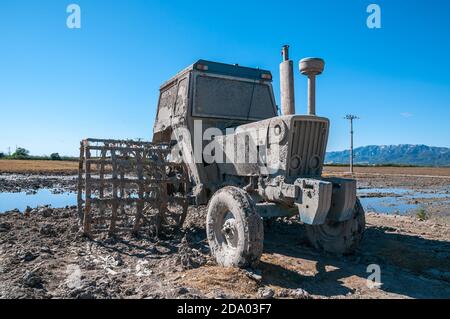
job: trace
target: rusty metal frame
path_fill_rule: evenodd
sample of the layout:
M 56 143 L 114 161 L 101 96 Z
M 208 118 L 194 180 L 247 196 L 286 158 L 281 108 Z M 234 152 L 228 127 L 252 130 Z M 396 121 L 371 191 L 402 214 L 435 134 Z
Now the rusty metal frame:
M 81 140 L 78 179 L 78 214 L 81 220 L 84 234 L 90 236 L 100 232 L 107 232 L 110 236 L 122 231 L 130 231 L 136 235 L 143 226 L 147 226 L 157 233 L 164 224 L 170 225 L 168 218 L 171 208 L 177 217 L 172 220 L 172 226 L 181 226 L 186 215 L 188 204 L 187 196 L 180 189 L 186 190 L 188 179 L 183 164 L 170 162 L 170 145 L 128 140 L 94 139 Z M 169 186 L 173 191 L 168 192 Z

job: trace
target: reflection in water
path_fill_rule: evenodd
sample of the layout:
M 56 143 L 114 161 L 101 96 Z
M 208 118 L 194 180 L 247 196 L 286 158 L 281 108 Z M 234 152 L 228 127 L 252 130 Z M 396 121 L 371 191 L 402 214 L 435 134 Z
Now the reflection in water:
M 0 212 L 4 212 L 18 208 L 22 213 L 28 205 L 32 208 L 36 208 L 37 206 L 50 205 L 55 208 L 76 205 L 77 203 L 77 197 L 76 193 L 69 192 L 54 194 L 48 189 L 40 189 L 34 194 L 27 194 L 26 192 L 12 193 L 0 193 Z
M 432 198 L 443 199 L 450 199 L 450 189 L 445 189 L 439 192 L 422 191 L 398 188 L 367 188 L 358 190 L 358 195 L 365 210 L 386 214 L 407 214 L 420 208 L 421 203 L 414 203 L 414 199 L 428 199 Z M 26 192 L 12 193 L 0 193 L 0 212 L 12 210 L 17 208 L 23 212 L 27 206 L 34 208 L 38 206 L 50 205 L 55 208 L 75 205 L 77 204 L 76 193 L 72 192 L 67 192 L 54 194 L 50 189 L 41 189 L 34 194 L 27 194 Z
M 397 188 L 366 188 L 358 190 L 358 195 L 365 210 L 385 214 L 398 214 L 402 215 L 411 213 L 421 208 L 422 203 L 415 200 L 424 199 L 430 199 L 434 198 L 439 199 L 443 199 L 450 198 L 450 194 L 448 189 L 438 192 L 434 192 L 423 190 L 417 190 Z

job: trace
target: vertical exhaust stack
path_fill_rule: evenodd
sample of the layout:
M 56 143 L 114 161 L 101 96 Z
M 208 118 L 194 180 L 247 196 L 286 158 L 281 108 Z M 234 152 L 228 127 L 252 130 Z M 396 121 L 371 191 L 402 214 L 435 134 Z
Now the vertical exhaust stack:
M 282 48 L 282 54 L 283 60 L 280 64 L 280 85 L 281 105 L 282 115 L 290 115 L 295 114 L 294 86 L 293 60 L 289 60 L 289 46 L 285 44 Z
M 316 101 L 315 97 L 316 85 L 316 76 L 321 74 L 323 72 L 325 63 L 323 59 L 317 58 L 306 58 L 299 61 L 299 67 L 301 74 L 308 76 L 308 115 L 316 115 Z

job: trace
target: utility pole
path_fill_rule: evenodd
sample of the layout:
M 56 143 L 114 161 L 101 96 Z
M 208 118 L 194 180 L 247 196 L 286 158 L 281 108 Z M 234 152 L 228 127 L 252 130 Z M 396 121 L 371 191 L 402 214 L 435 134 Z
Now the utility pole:
M 353 132 L 354 134 L 353 127 L 353 120 L 356 120 L 360 118 L 354 115 L 349 114 L 345 116 L 345 120 L 346 119 L 350 121 L 350 173 L 353 174 L 353 162 L 354 158 L 353 153 Z

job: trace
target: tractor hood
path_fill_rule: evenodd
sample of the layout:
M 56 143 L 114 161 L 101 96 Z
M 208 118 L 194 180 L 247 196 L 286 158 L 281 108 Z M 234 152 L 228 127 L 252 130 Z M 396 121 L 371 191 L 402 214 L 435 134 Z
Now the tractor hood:
M 237 127 L 233 133 L 215 138 L 218 148 L 223 153 L 224 163 L 217 163 L 221 173 L 239 176 L 284 175 L 288 178 L 295 178 L 301 176 L 308 176 L 315 177 L 320 176 L 322 171 L 329 131 L 329 122 L 327 118 L 305 115 L 285 115 L 243 125 Z

